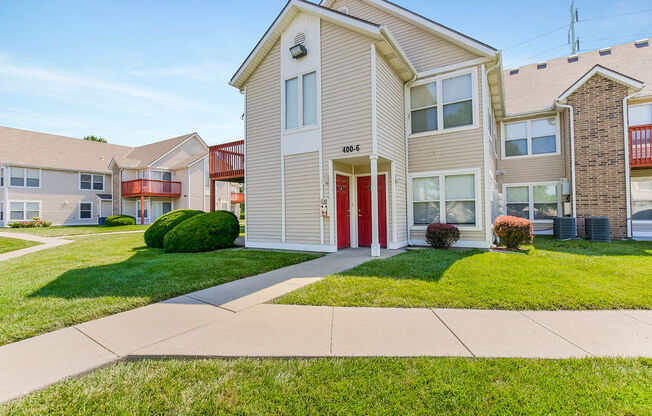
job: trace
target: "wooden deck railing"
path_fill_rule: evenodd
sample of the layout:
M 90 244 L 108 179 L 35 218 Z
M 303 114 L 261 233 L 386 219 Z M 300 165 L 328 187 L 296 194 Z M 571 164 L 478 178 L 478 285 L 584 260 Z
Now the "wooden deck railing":
M 150 196 L 175 197 L 179 197 L 181 194 L 181 182 L 167 181 L 144 179 L 139 179 L 135 180 L 127 181 L 122 182 L 122 196 L 125 197 Z
M 244 179 L 244 140 L 237 141 L 209 147 L 209 160 L 210 178 L 214 180 L 223 180 L 240 181 Z
M 631 127 L 629 132 L 630 140 L 630 146 L 629 150 L 630 156 L 630 167 L 652 167 L 652 149 L 651 145 L 652 131 L 652 125 L 642 125 L 640 126 Z

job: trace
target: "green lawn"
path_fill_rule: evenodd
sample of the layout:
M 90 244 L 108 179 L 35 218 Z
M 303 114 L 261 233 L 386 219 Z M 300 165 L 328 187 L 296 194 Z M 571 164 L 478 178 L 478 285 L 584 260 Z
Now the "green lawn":
M 77 235 L 93 234 L 119 232 L 130 231 L 144 231 L 150 226 L 137 224 L 138 225 L 117 226 L 113 227 L 99 226 L 95 225 L 91 226 L 57 226 L 33 228 L 13 229 L 8 229 L 2 231 L 10 232 L 25 233 L 47 237 L 59 237 Z
M 641 359 L 530 360 L 516 359 L 417 358 L 409 359 L 386 358 L 356 359 L 276 360 L 272 359 L 136 361 L 119 363 L 78 379 L 69 380 L 0 407 L 0 414 L 23 415 L 118 415 L 163 415 L 235 414 L 240 415 L 600 415 L 648 415 L 652 413 L 652 361 Z
M 30 247 L 41 244 L 36 242 L 22 240 L 11 238 L 6 238 L 0 237 L 0 254 L 1 254 L 13 251 Z
M 609 243 L 595 243 L 583 241 L 559 241 L 546 237 L 537 237 L 533 245 L 526 247 L 527 254 L 472 251 L 442 251 L 430 249 L 410 251 L 388 259 L 370 261 L 344 273 L 332 276 L 277 299 L 276 303 L 343 306 L 473 308 L 482 309 L 527 309 L 544 310 L 567 309 L 652 309 L 652 242 L 621 241 Z
M 42 251 L 0 263 L 0 345 L 19 340 L 56 329 L 112 314 L 176 296 L 315 258 L 317 255 L 232 249 L 198 254 L 166 254 L 160 249 L 149 249 L 144 246 L 142 233 L 134 234 L 102 235 L 79 237 L 75 243 Z

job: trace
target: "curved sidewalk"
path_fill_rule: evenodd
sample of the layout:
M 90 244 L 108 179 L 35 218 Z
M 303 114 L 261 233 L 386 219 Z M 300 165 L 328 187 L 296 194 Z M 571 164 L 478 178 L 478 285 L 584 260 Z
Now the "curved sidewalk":
M 32 253 L 59 246 L 72 243 L 74 241 L 62 238 L 52 237 L 42 237 L 29 234 L 6 232 L 0 232 L 0 237 L 21 240 L 38 242 L 42 244 L 26 248 L 12 251 L 6 253 L 0 254 L 0 261 L 6 260 L 23 256 Z
M 75 376 L 122 359 L 173 357 L 337 357 L 360 356 L 434 356 L 561 358 L 598 356 L 603 357 L 652 357 L 652 311 L 527 311 L 367 308 L 278 305 L 267 303 L 275 298 L 327 276 L 350 268 L 369 260 L 368 251 L 353 249 L 325 256 L 318 259 L 210 288 L 156 304 L 118 314 L 0 347 L 0 402 L 15 398 L 68 377 Z M 401 251 L 383 251 L 385 257 Z

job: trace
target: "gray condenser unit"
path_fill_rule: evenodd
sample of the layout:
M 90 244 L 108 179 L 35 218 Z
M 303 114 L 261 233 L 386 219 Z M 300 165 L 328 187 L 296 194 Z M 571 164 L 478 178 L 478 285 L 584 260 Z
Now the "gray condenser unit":
M 610 232 L 609 217 L 585 217 L 585 223 L 586 235 L 588 240 L 593 241 L 610 242 Z
M 572 239 L 576 238 L 577 232 L 576 222 L 576 218 L 572 217 L 554 217 L 553 222 L 553 234 L 555 239 L 564 240 Z

